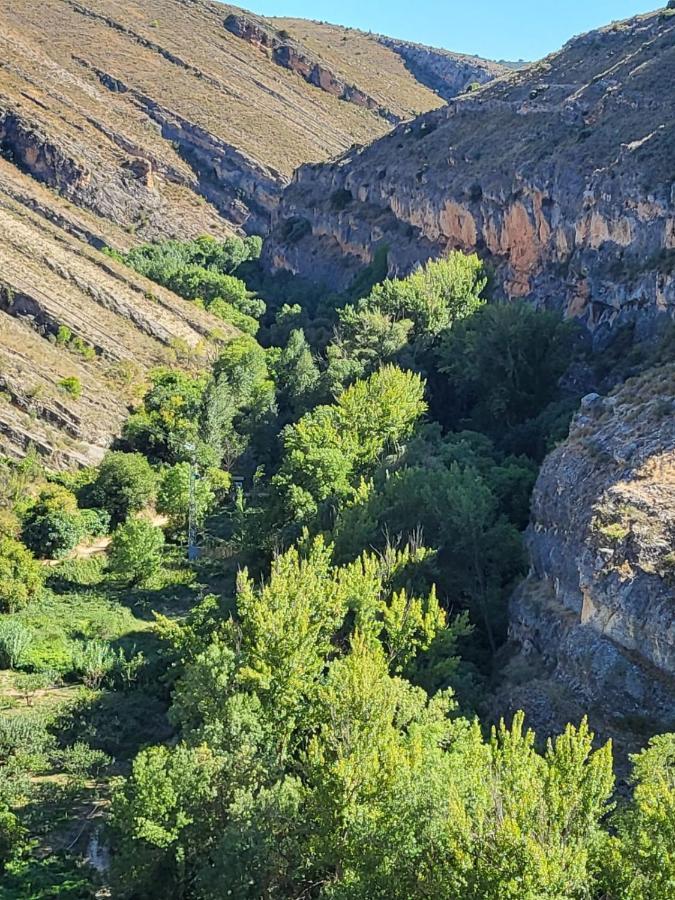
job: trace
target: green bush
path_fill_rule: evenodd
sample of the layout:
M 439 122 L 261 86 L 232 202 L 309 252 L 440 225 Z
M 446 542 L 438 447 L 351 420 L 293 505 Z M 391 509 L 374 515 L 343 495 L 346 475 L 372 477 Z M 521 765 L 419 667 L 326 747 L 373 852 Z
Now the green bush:
M 208 311 L 222 320 L 232 325 L 241 331 L 254 336 L 257 332 L 259 328 L 259 322 L 253 317 L 242 312 L 235 306 L 231 303 L 217 296 L 208 306 Z
M 88 535 L 94 537 L 102 537 L 109 533 L 111 517 L 109 513 L 103 509 L 84 509 L 80 511 L 80 516 L 84 535 Z
M 98 774 L 111 763 L 111 758 L 103 751 L 91 747 L 83 741 L 79 741 L 61 751 L 58 755 L 60 767 L 79 784 L 83 784 L 87 778 Z
M 21 543 L 9 537 L 0 537 L 0 611 L 14 612 L 39 596 L 42 590 L 45 578 L 45 572 L 41 564 L 36 560 L 31 552 Z
M 141 453 L 127 453 L 120 451 L 110 451 L 105 456 L 99 468 L 97 477 L 87 493 L 88 498 L 94 505 L 102 507 L 109 513 L 112 524 L 117 524 L 125 520 L 129 515 L 144 509 L 155 497 L 155 475 L 146 458 Z
M 34 673 L 21 673 L 16 676 L 14 680 L 14 686 L 17 691 L 23 698 L 27 706 L 32 706 L 36 694 L 40 691 L 45 691 L 51 687 L 58 676 L 56 673 L 42 672 Z
M 35 503 L 25 516 L 21 535 L 24 543 L 36 556 L 46 559 L 58 559 L 63 557 L 88 535 L 98 536 L 107 533 L 111 517 L 105 510 L 99 509 L 78 510 L 76 495 L 60 484 L 50 484 L 47 488 L 43 489 Z
M 174 466 L 165 470 L 161 479 L 157 497 L 157 512 L 167 515 L 175 528 L 183 528 L 187 524 L 189 500 L 190 476 L 190 463 L 179 463 Z M 195 480 L 194 491 L 195 508 L 197 521 L 201 524 L 214 504 L 215 496 L 208 478 L 203 476 Z
M 22 664 L 33 642 L 33 634 L 31 630 L 17 620 L 9 618 L 0 619 L 0 662 L 4 668 L 16 669 Z
M 73 670 L 81 677 L 84 684 L 88 687 L 95 690 L 99 688 L 104 679 L 114 668 L 116 661 L 115 653 L 108 643 L 97 640 L 81 641 L 76 644 L 73 653 Z
M 72 337 L 72 333 L 69 327 L 62 324 L 57 328 L 56 339 L 56 343 L 64 345 L 69 343 Z
M 90 360 L 96 358 L 96 352 L 94 347 L 79 337 L 74 337 L 70 343 L 71 348 L 86 360 Z
M 59 387 L 66 393 L 75 399 L 79 399 L 82 394 L 82 385 L 80 379 L 76 376 L 69 376 L 62 379 L 58 382 Z
M 110 569 L 113 574 L 126 583 L 139 585 L 150 581 L 156 576 L 162 561 L 162 553 L 165 541 L 162 530 L 143 519 L 137 517 L 131 518 L 114 532 L 110 548 L 109 559 Z
M 0 765 L 6 765 L 12 760 L 19 763 L 19 768 L 37 770 L 44 768 L 55 748 L 55 739 L 47 729 L 47 719 L 40 713 L 36 711 L 30 711 L 25 714 L 0 717 Z
M 63 557 L 79 543 L 85 534 L 82 519 L 79 512 L 73 513 L 55 511 L 44 515 L 29 518 L 24 526 L 22 533 L 23 540 L 27 547 L 40 557 L 46 559 L 57 559 Z

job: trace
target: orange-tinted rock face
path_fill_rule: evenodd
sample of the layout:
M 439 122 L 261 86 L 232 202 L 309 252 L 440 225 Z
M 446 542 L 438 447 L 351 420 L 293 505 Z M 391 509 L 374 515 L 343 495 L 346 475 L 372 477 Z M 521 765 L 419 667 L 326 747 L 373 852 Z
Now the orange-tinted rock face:
M 456 248 L 488 257 L 497 274 L 496 282 L 507 298 L 525 298 L 583 319 L 592 329 L 627 320 L 656 319 L 660 312 L 675 312 L 675 198 L 672 188 L 672 149 L 675 144 L 675 98 L 667 86 L 675 82 L 675 20 L 656 13 L 576 39 L 544 63 L 517 72 L 400 127 L 368 147 L 354 149 L 333 163 L 300 168 L 283 196 L 265 256 L 273 268 L 286 267 L 337 288 L 345 287 L 375 252 L 374 223 L 387 250 L 391 274 L 404 274 L 425 260 Z M 303 238 L 290 244 L 283 239 L 283 221 L 291 214 L 308 220 Z M 329 197 L 346 188 L 354 199 L 344 210 L 332 210 Z M 611 82 L 604 74 L 611 63 Z
M 446 238 L 449 249 L 469 249 L 475 246 L 477 238 L 476 223 L 470 211 L 453 200 L 448 200 L 440 214 L 440 224 L 441 232 Z

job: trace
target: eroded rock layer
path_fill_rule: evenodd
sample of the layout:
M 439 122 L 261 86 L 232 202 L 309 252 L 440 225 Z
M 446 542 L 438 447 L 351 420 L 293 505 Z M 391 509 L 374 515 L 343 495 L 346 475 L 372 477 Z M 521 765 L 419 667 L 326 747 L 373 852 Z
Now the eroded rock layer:
M 131 236 L 51 191 L 0 158 L 0 452 L 18 457 L 34 447 L 51 467 L 98 462 L 142 391 L 147 370 L 163 365 L 196 368 L 207 366 L 221 342 L 236 332 L 229 325 L 110 259 L 96 248 L 109 244 L 128 248 Z
M 37 4 L 24 0 L 7 0 L 0 5 L 0 155 L 79 205 L 145 237 L 239 230 L 264 234 L 280 193 L 298 164 L 332 158 L 352 145 L 381 137 L 395 123 L 441 105 L 443 98 L 416 78 L 396 51 L 380 44 L 375 36 L 298 21 L 285 27 L 210 0 L 50 0 Z M 497 73 L 501 67 L 479 61 L 483 70 Z M 305 43 L 304 30 L 312 31 Z

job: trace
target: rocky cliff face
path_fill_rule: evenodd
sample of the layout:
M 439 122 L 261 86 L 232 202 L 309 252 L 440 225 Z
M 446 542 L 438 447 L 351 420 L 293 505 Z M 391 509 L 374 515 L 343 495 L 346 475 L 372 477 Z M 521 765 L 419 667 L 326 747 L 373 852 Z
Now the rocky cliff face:
M 295 73 L 308 83 L 342 100 L 375 112 L 391 124 L 399 123 L 404 116 L 393 111 L 369 94 L 365 87 L 348 83 L 335 66 L 318 55 L 317 48 L 312 49 L 293 36 L 287 28 L 274 28 L 270 20 L 242 12 L 230 14 L 225 20 L 225 29 L 266 54 L 274 63 Z M 425 85 L 445 100 L 455 97 L 470 85 L 485 83 L 506 72 L 506 68 L 498 63 L 381 36 L 372 39 L 401 57 L 406 67 L 420 84 Z M 293 31 L 308 27 L 309 23 L 296 20 L 284 20 Z M 347 41 L 349 30 L 345 30 L 342 41 Z
M 675 728 L 675 365 L 659 367 L 644 377 L 629 380 L 621 389 L 604 398 L 594 394 L 585 398 L 566 442 L 547 458 L 534 492 L 532 523 L 527 534 L 532 570 L 512 601 L 510 634 L 524 656 L 543 661 L 552 681 L 566 687 L 582 708 L 611 710 L 633 729 L 642 722 L 646 731 Z
M 555 307 L 583 320 L 593 329 L 636 317 L 645 330 L 661 313 L 675 309 L 675 192 L 672 148 L 675 144 L 675 97 L 668 87 L 675 79 L 675 16 L 664 10 L 582 36 L 542 62 L 513 73 L 394 130 L 371 146 L 351 151 L 331 164 L 301 166 L 284 194 L 266 250 L 268 267 L 288 270 L 344 288 L 363 265 L 371 261 L 378 247 L 387 247 L 390 274 L 406 273 L 423 260 L 455 248 L 479 252 L 495 267 L 505 295 Z
M 7 161 L 0 159 L 0 412 L 0 452 L 18 457 L 33 446 L 51 467 L 97 462 L 118 431 L 142 388 L 147 370 L 158 365 L 173 365 L 188 369 L 206 366 L 220 343 L 235 332 L 220 320 L 121 266 L 94 248 L 106 245 L 130 246 L 131 236 L 41 185 Z M 45 148 L 45 167 L 60 158 Z M 67 390 L 74 378 L 80 390 Z
M 399 122 L 401 117 L 396 115 L 381 105 L 365 91 L 347 82 L 328 66 L 324 64 L 298 42 L 292 39 L 286 30 L 274 30 L 263 19 L 246 14 L 229 14 L 224 23 L 226 29 L 241 39 L 267 53 L 274 63 L 295 73 L 308 83 L 339 99 L 375 112 L 392 124 Z
M 475 57 L 444 51 L 418 44 L 403 41 L 380 35 L 378 41 L 400 55 L 416 79 L 437 93 L 448 102 L 473 86 L 483 84 L 507 73 L 508 69 L 501 64 Z
M 19 456 L 33 445 L 55 466 L 96 461 L 115 435 L 143 384 L 147 369 L 160 364 L 200 368 L 233 331 L 201 310 L 120 267 L 98 251 L 106 245 L 124 250 L 143 240 L 165 237 L 226 236 L 234 231 L 265 232 L 282 189 L 297 164 L 338 154 L 353 144 L 381 136 L 397 121 L 438 106 L 443 100 L 414 77 L 397 54 L 369 36 L 329 26 L 301 25 L 309 32 L 305 55 L 313 61 L 306 78 L 298 77 L 300 61 L 280 45 L 277 61 L 224 26 L 225 19 L 242 11 L 203 0 L 10 0 L 0 5 L 0 452 Z M 273 35 L 277 27 L 255 20 Z M 81 392 L 66 389 L 78 382 Z

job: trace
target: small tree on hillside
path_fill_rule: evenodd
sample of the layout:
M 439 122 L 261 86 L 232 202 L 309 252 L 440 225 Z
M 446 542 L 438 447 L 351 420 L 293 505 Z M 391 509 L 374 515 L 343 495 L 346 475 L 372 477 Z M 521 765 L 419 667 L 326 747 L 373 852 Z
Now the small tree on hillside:
M 146 458 L 139 453 L 130 453 L 111 451 L 104 458 L 100 466 L 96 480 L 91 489 L 91 500 L 108 511 L 113 525 L 121 523 L 130 515 L 143 509 L 154 499 L 156 486 L 155 474 Z
M 160 567 L 165 539 L 162 530 L 143 519 L 136 517 L 130 519 L 124 524 L 119 526 L 113 535 L 109 559 L 111 572 L 122 580 L 130 584 L 140 585 L 148 582 L 156 575 Z

